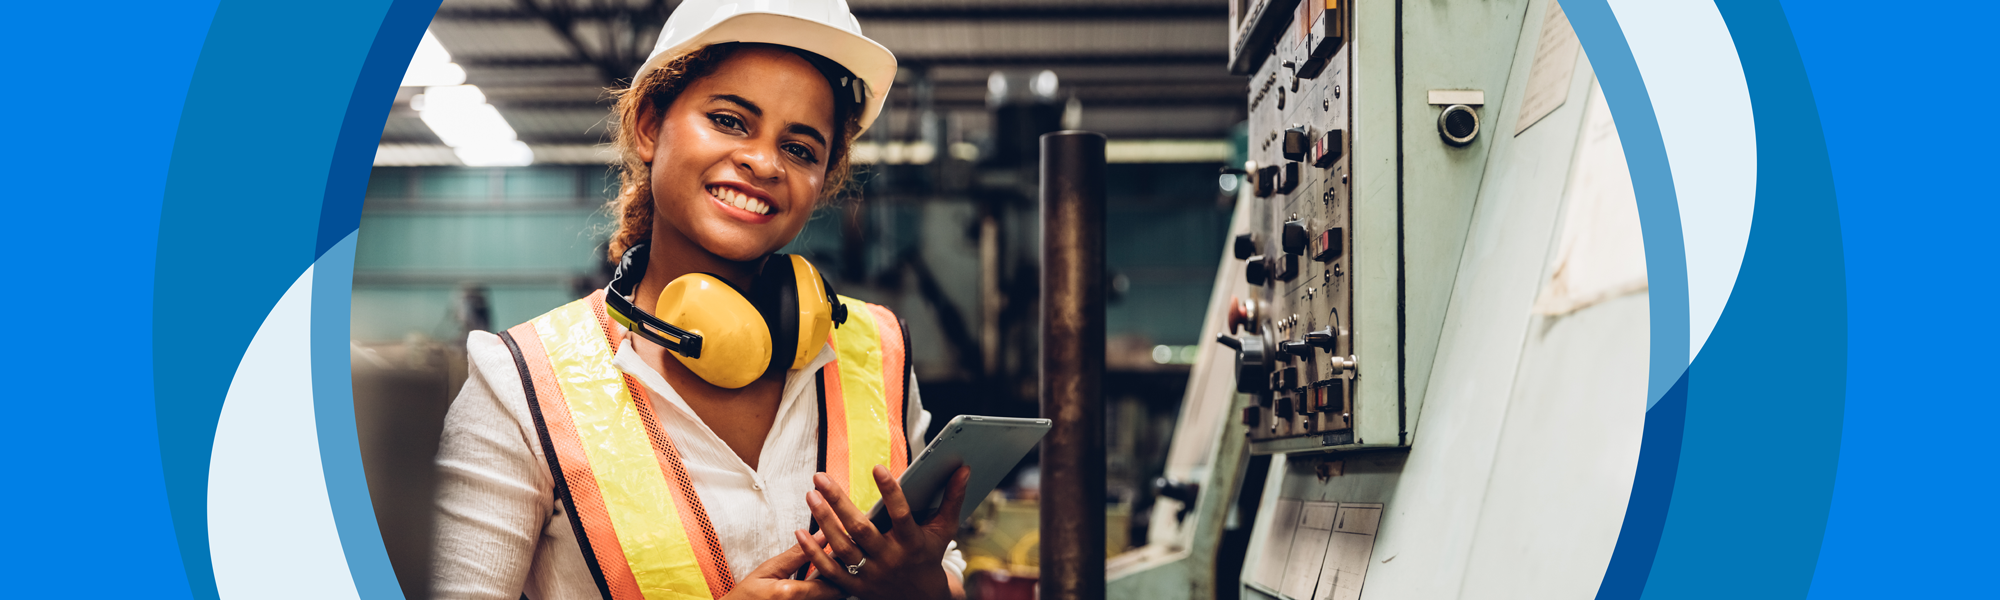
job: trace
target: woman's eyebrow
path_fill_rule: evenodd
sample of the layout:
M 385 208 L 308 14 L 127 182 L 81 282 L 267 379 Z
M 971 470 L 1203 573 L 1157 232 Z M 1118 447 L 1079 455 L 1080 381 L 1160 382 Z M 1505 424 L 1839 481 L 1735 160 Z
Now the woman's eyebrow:
M 734 104 L 755 116 L 762 117 L 763 113 L 760 107 L 753 102 L 743 97 L 731 94 L 717 94 L 710 96 L 710 101 L 719 101 Z M 827 145 L 827 140 L 823 133 L 817 129 L 805 124 L 794 123 L 785 128 L 788 132 L 812 138 L 822 145 Z
M 745 98 L 731 94 L 717 94 L 710 97 L 710 101 L 721 101 L 735 104 L 753 115 L 761 117 L 764 114 L 759 106 Z
M 813 139 L 822 145 L 826 145 L 827 141 L 821 132 L 817 129 L 808 125 L 798 123 L 794 123 L 787 126 L 788 132 L 809 137 Z

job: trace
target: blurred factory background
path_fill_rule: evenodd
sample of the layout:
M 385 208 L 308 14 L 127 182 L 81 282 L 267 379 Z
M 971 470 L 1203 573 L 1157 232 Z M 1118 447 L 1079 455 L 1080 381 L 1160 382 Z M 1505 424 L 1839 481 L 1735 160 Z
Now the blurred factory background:
M 1237 181 L 1219 168 L 1244 160 L 1245 78 L 1226 73 L 1228 4 L 1211 0 L 849 0 L 866 33 L 895 52 L 902 65 L 885 114 L 854 151 L 861 184 L 854 194 L 817 216 L 787 251 L 803 254 L 831 276 L 841 293 L 890 306 L 909 322 L 915 366 L 934 425 L 962 413 L 1027 416 L 1036 414 L 1037 259 L 1035 141 L 1040 133 L 1073 127 L 1109 136 L 1107 414 L 1111 550 L 1144 543 L 1150 510 L 1225 242 Z M 409 597 L 424 598 L 431 461 L 444 411 L 465 376 L 462 343 L 470 330 L 497 331 L 588 293 L 608 281 L 606 201 L 617 191 L 606 147 L 610 89 L 631 76 L 676 3 L 663 0 L 445 0 L 385 123 L 360 227 L 353 296 L 355 391 L 378 517 Z M 1033 476 L 1014 483 L 1015 502 L 988 507 L 990 527 L 968 545 L 974 568 L 1032 570 Z

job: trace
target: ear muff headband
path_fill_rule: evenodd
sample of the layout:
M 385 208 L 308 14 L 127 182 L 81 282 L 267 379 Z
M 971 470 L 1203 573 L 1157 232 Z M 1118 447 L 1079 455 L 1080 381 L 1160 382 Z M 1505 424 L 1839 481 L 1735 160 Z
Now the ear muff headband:
M 644 243 L 631 247 L 623 256 L 605 293 L 606 310 L 614 320 L 633 332 L 682 356 L 698 358 L 702 355 L 703 338 L 700 334 L 679 328 L 637 308 L 630 300 L 643 276 L 649 257 Z
M 763 370 L 765 374 L 781 373 L 793 367 L 796 355 L 804 348 L 803 340 L 791 333 L 799 331 L 800 315 L 798 309 L 800 294 L 792 283 L 796 257 L 780 254 L 769 257 L 752 287 L 749 300 L 758 308 L 769 333 L 772 347 L 771 359 Z

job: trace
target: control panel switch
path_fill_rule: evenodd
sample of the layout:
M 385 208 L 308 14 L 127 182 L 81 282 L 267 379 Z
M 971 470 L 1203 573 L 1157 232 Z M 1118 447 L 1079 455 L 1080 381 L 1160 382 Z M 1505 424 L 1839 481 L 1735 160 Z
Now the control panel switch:
M 1316 237 L 1313 259 L 1322 262 L 1329 262 L 1338 258 L 1343 254 L 1344 242 L 1343 228 L 1335 227 L 1320 232 Z
M 1253 286 L 1264 286 L 1270 275 L 1270 267 L 1269 262 L 1264 255 L 1254 255 L 1246 259 L 1245 270 L 1246 282 Z
M 1294 161 L 1287 161 L 1283 166 L 1277 182 L 1277 192 L 1287 194 L 1291 193 L 1296 190 L 1301 182 L 1300 162 Z M 1276 170 L 1279 168 L 1274 166 L 1265 168 Z
M 1256 393 L 1268 391 L 1269 379 L 1274 358 L 1270 353 L 1264 337 L 1257 335 L 1231 336 L 1226 334 L 1218 334 L 1216 341 L 1235 350 L 1237 355 L 1236 367 L 1237 389 L 1239 393 Z
M 1307 29 L 1307 55 L 1295 71 L 1297 77 L 1309 79 L 1317 77 L 1342 45 L 1345 34 L 1345 23 L 1339 11 L 1330 7 L 1320 7 L 1316 1 L 1301 2 L 1302 14 L 1310 22 L 1300 24 Z
M 1275 259 L 1277 270 L 1273 277 L 1279 281 L 1291 281 L 1297 278 L 1300 273 L 1299 256 L 1290 254 L 1286 254 Z
M 1283 131 L 1282 152 L 1285 159 L 1289 161 L 1306 161 L 1310 150 L 1309 135 L 1307 129 L 1302 126 L 1296 126 Z
M 1303 220 L 1292 220 L 1286 222 L 1282 227 L 1281 243 L 1283 251 L 1287 254 L 1300 255 L 1304 254 L 1309 241 L 1307 229 Z
M 1233 253 L 1236 259 L 1246 259 L 1257 253 L 1257 240 L 1254 233 L 1243 233 L 1235 236 L 1233 244 Z
M 1316 139 L 1313 144 L 1310 155 L 1311 163 L 1318 168 L 1329 168 L 1342 157 L 1343 149 L 1343 131 L 1339 129 L 1333 129 Z
M 1255 172 L 1253 190 L 1255 195 L 1259 197 L 1269 197 L 1280 183 L 1278 181 L 1280 170 L 1276 165 L 1259 167 Z
M 1304 343 L 1314 347 L 1326 349 L 1330 351 L 1335 347 L 1337 337 L 1332 325 L 1308 332 L 1305 336 Z

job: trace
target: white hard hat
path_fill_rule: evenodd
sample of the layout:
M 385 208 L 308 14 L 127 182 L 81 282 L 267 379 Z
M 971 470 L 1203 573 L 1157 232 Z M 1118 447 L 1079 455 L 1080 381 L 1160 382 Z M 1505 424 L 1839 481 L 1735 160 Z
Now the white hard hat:
M 634 81 L 678 57 L 716 43 L 749 42 L 787 46 L 813 52 L 843 66 L 865 82 L 866 97 L 858 126 L 865 131 L 880 113 L 896 73 L 896 57 L 886 48 L 863 35 L 858 23 L 844 0 L 686 0 L 670 15 L 651 54 L 635 74 Z

